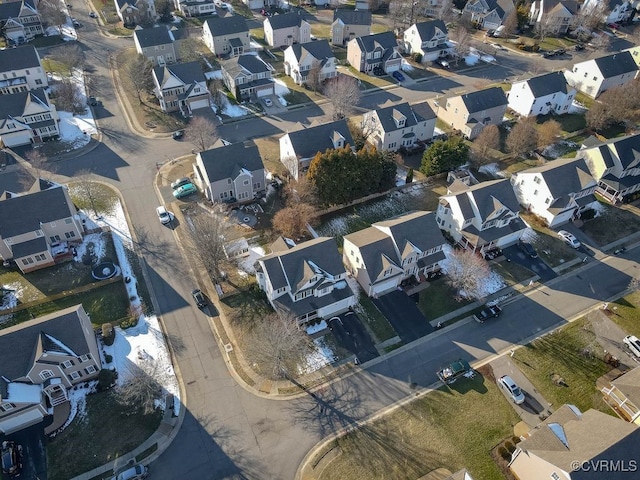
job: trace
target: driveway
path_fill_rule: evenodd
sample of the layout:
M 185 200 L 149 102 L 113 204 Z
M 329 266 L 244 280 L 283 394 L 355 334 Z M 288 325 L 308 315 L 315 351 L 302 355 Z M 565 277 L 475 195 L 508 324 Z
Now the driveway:
M 27 480 L 36 479 L 47 479 L 46 446 L 43 423 L 41 423 L 5 436 L 0 435 L 0 442 L 5 440 L 14 441 L 17 445 L 21 445 L 23 449 L 22 454 L 22 459 L 23 469 L 22 473 L 18 478 Z
M 396 290 L 381 297 L 373 300 L 378 309 L 382 312 L 395 330 L 398 335 L 405 344 L 411 342 L 432 332 L 433 328 L 411 298 L 401 291 Z
M 544 262 L 540 256 L 534 259 L 524 253 L 516 244 L 503 249 L 503 254 L 507 259 L 525 267 L 530 270 L 541 279 L 543 283 L 557 277 L 558 276 L 556 272 Z
M 352 312 L 347 312 L 328 320 L 328 326 L 342 347 L 354 354 L 358 363 L 364 363 L 379 356 L 378 352 L 371 337 L 357 315 Z
M 542 413 L 548 416 L 547 409 L 551 406 L 534 387 L 528 379 L 519 369 L 509 356 L 502 356 L 490 363 L 492 368 L 496 381 L 504 375 L 509 375 L 521 389 L 525 396 L 525 402 L 520 405 L 516 405 L 504 388 L 500 388 L 506 399 L 513 407 L 522 420 L 532 428 L 540 423 Z
M 608 305 L 609 312 L 605 313 L 602 309 L 593 312 L 589 317 L 593 330 L 596 335 L 596 339 L 606 352 L 619 359 L 621 363 L 631 368 L 638 366 L 638 363 L 624 343 L 623 338 L 628 334 L 623 330 L 614 322 L 608 317 L 616 315 L 616 309 L 615 305 Z

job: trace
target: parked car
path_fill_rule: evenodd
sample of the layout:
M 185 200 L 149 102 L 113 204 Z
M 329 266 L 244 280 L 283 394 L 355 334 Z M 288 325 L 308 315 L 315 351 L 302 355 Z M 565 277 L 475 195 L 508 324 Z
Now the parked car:
M 503 310 L 497 305 L 491 306 L 485 306 L 481 311 L 474 315 L 474 318 L 477 322 L 482 323 L 487 320 L 491 318 L 495 318 L 499 317 Z
M 184 135 L 184 131 L 183 130 L 173 131 L 172 138 L 175 140 L 180 140 L 182 139 Z
M 80 23 L 77 19 L 73 18 L 71 20 L 74 27 L 80 27 Z
M 393 77 L 400 82 L 404 81 L 405 79 L 404 75 L 399 71 L 395 71 L 391 73 Z
M 634 356 L 639 357 L 640 359 L 640 340 L 635 336 L 632 335 L 624 337 L 623 341 L 624 343 Z
M 97 14 L 96 13 L 92 11 L 92 12 L 89 13 L 89 17 L 92 18 L 97 18 Z
M 148 477 L 148 467 L 141 465 L 136 465 L 128 469 L 113 477 L 111 480 L 140 480 L 144 479 Z
M 534 247 L 529 243 L 525 241 L 521 240 L 519 240 L 518 245 L 519 247 L 525 254 L 534 259 L 538 257 L 538 255 Z
M 160 222 L 164 225 L 171 223 L 172 219 L 171 213 L 167 211 L 165 207 L 163 206 L 158 206 L 156 210 L 156 212 L 158 216 Z
M 446 59 L 442 58 L 437 58 L 434 63 L 439 66 L 443 68 L 448 69 L 450 68 L 450 64 L 449 63 Z
M 551 58 L 557 55 L 556 54 L 554 51 L 544 51 L 542 54 L 543 57 L 546 58 Z
M 466 360 L 460 359 L 446 366 L 437 372 L 436 372 L 438 377 L 443 383 L 448 384 L 454 383 L 457 379 L 463 376 L 469 375 L 474 373 L 474 371 Z
M 558 230 L 558 235 L 565 243 L 571 247 L 576 249 L 580 248 L 581 244 L 579 240 L 572 234 L 566 231 L 562 230 L 560 230 L 559 232 Z
M 268 107 L 272 107 L 273 105 L 273 103 L 271 99 L 267 98 L 263 98 L 262 100 L 265 106 Z
M 506 375 L 499 378 L 499 385 L 507 391 L 514 403 L 518 405 L 522 404 L 525 400 L 525 396 L 522 391 L 513 380 L 510 376 Z
M 561 48 L 554 51 L 554 54 L 557 56 L 561 56 L 565 54 L 566 52 L 566 50 Z
M 585 47 L 583 44 L 577 44 L 574 46 L 574 50 L 577 51 L 582 51 L 586 48 Z
M 179 179 L 178 179 L 171 183 L 171 188 L 175 190 L 176 189 L 191 182 L 191 179 L 187 177 L 183 177 Z
M 173 191 L 173 196 L 177 199 L 179 199 L 188 196 L 197 192 L 198 191 L 196 186 L 190 182 L 179 187 Z
M 103 103 L 101 101 L 96 98 L 92 96 L 91 95 L 88 99 L 87 103 L 91 106 L 99 106 Z
M 490 45 L 497 50 L 508 50 L 505 47 L 500 44 L 496 43 L 491 43 Z
M 616 30 L 620 29 L 620 25 L 619 25 L 615 23 L 609 23 L 607 26 L 612 29 L 615 30 Z
M 207 302 L 205 297 L 203 293 L 198 289 L 194 289 L 191 293 L 192 296 L 198 308 L 202 309 L 203 308 L 207 305 Z
M 19 476 L 22 470 L 22 446 L 18 445 L 11 441 L 3 441 L 0 453 L 1 461 L 2 473 L 10 477 L 14 477 Z

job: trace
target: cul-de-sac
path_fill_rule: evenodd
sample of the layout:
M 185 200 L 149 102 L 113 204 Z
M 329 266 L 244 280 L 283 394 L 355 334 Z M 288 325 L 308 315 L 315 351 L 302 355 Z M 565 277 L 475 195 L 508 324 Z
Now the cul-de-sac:
M 625 0 L 0 0 L 0 480 L 596 480 L 638 480 L 640 467 L 640 1 Z

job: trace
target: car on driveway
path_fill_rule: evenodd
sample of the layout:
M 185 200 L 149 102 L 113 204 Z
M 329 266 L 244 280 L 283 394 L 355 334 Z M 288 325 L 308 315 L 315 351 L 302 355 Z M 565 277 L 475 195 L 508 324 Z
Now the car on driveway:
M 198 308 L 202 309 L 203 308 L 207 305 L 207 302 L 205 297 L 203 293 L 198 289 L 194 289 L 191 293 L 192 296 Z
M 128 469 L 113 477 L 111 480 L 140 480 L 144 479 L 148 477 L 148 467 L 141 465 L 136 465 Z
M 620 29 L 620 25 L 619 25 L 615 23 L 609 23 L 607 26 L 612 29 L 615 30 L 616 30 Z
M 265 106 L 270 107 L 274 106 L 273 105 L 273 103 L 271 99 L 267 98 L 263 98 L 262 100 Z
M 394 71 L 392 74 L 393 77 L 400 82 L 404 81 L 405 79 L 404 75 L 400 72 L 398 71 Z
M 158 206 L 156 210 L 159 220 L 163 225 L 169 224 L 172 220 L 171 213 L 166 210 L 164 206 Z
M 0 454 L 1 458 L 2 473 L 10 478 L 19 476 L 22 470 L 22 447 L 11 441 L 3 441 Z
M 531 258 L 533 259 L 538 258 L 538 255 L 534 247 L 528 242 L 519 239 L 518 243 L 518 247 L 527 255 Z
M 635 356 L 640 358 L 640 340 L 635 336 L 632 335 L 624 337 L 623 341 L 626 346 L 633 354 Z
M 443 68 L 448 69 L 450 68 L 450 65 L 448 61 L 442 58 L 437 58 L 434 63 L 439 66 Z
M 581 244 L 579 240 L 572 234 L 564 230 L 561 230 L 557 232 L 557 233 L 561 240 L 565 242 L 566 244 L 575 249 L 576 249 L 580 248 Z
M 191 179 L 187 177 L 183 177 L 179 179 L 178 179 L 171 183 L 171 188 L 175 190 L 176 189 L 181 186 L 191 183 Z
M 522 404 L 525 400 L 525 396 L 521 389 L 517 385 L 510 376 L 506 375 L 500 377 L 498 382 L 501 387 L 504 388 L 511 398 L 516 405 Z
M 177 199 L 179 199 L 188 196 L 197 192 L 198 191 L 196 186 L 190 182 L 179 187 L 173 191 L 173 196 Z
M 488 319 L 495 318 L 499 317 L 503 310 L 497 305 L 492 306 L 485 306 L 481 311 L 474 315 L 474 318 L 477 322 L 482 323 Z

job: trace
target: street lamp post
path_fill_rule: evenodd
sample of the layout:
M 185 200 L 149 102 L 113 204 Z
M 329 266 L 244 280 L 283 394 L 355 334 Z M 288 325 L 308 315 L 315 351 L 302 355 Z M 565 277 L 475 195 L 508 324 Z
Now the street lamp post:
M 410 21 L 409 26 L 411 26 L 413 24 L 414 12 L 415 7 L 419 4 L 417 3 L 419 2 L 415 1 L 412 4 L 411 8 Z

